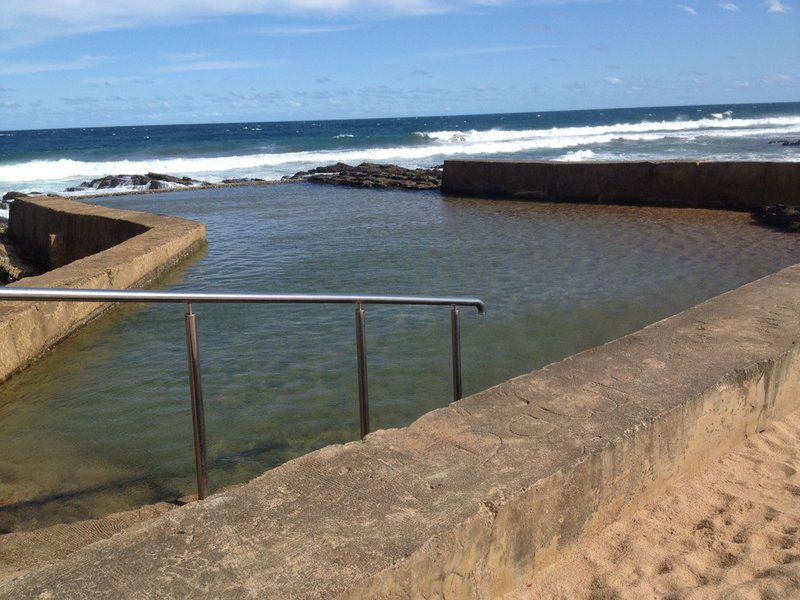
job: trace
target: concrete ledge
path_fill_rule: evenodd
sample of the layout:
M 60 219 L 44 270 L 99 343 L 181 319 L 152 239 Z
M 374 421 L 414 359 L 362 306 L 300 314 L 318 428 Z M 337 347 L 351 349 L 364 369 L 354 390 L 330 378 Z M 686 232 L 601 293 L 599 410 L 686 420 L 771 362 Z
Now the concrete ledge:
M 27 254 L 43 267 L 50 270 L 110 248 L 146 231 L 151 227 L 130 218 L 122 211 L 60 199 L 30 199 L 22 198 L 10 205 L 9 235 L 26 250 Z
M 145 283 L 205 241 L 205 228 L 203 224 L 172 217 L 100 207 L 60 198 L 37 197 L 16 200 L 11 206 L 10 229 L 16 239 L 27 248 L 32 248 L 38 259 L 48 261 L 54 256 L 71 260 L 67 264 L 39 276 L 26 278 L 11 285 L 11 287 L 126 288 Z M 45 351 L 106 309 L 109 305 L 100 303 L 22 302 L 0 302 L 0 382 L 29 364 Z M 52 251 L 51 236 L 55 236 L 60 249 L 54 255 Z M 101 248 L 100 252 L 87 254 L 96 248 Z
M 723 453 L 768 422 L 800 407 L 800 266 L 795 266 L 733 291 L 628 336 L 574 356 L 423 416 L 408 428 L 377 432 L 361 442 L 329 447 L 279 466 L 242 487 L 229 489 L 76 552 L 65 559 L 0 587 L 3 598 L 59 597 L 372 598 L 492 598 L 520 587 L 559 553 Z
M 614 204 L 638 204 L 717 208 L 751 211 L 768 204 L 800 205 L 800 162 L 699 162 L 677 161 L 635 162 L 566 162 L 487 160 L 451 160 L 444 163 L 442 193 L 449 195 L 554 201 Z

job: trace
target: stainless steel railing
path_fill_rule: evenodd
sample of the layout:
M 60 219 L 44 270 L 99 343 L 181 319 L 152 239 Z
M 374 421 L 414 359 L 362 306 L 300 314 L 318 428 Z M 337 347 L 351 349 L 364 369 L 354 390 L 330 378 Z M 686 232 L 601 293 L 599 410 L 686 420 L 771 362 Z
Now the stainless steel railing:
M 469 298 L 366 295 L 254 294 L 234 294 L 87 289 L 0 287 L 0 300 L 84 302 L 173 303 L 186 304 L 185 322 L 198 496 L 200 500 L 207 496 L 208 475 L 205 424 L 197 321 L 192 304 L 207 303 L 298 304 L 355 304 L 356 342 L 359 398 L 360 431 L 362 440 L 369 432 L 369 409 L 364 304 L 375 304 L 451 306 L 453 389 L 454 401 L 462 398 L 462 381 L 459 306 L 475 307 L 481 315 L 485 313 L 485 304 L 479 299 Z

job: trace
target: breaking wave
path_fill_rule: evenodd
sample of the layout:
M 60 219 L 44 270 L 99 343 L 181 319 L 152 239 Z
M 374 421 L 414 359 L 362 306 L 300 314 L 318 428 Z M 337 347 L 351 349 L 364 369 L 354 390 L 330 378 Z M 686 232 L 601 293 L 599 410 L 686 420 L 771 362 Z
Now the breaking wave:
M 625 142 L 657 142 L 661 140 L 683 141 L 768 136 L 777 137 L 800 134 L 800 115 L 746 119 L 733 117 L 731 110 L 696 120 L 650 121 L 593 126 L 514 130 L 493 129 L 479 130 L 453 130 L 416 132 L 416 144 L 373 148 L 263 153 L 227 156 L 158 158 L 135 160 L 89 161 L 62 158 L 57 160 L 40 160 L 0 165 L 0 182 L 44 182 L 95 178 L 111 174 L 128 174 L 154 172 L 184 175 L 216 181 L 229 176 L 258 176 L 267 179 L 277 179 L 296 170 L 337 162 L 393 162 L 410 166 L 425 166 L 449 157 L 485 155 L 511 155 L 541 151 L 542 155 L 565 160 L 586 160 L 595 156 L 595 152 L 586 146 L 612 145 L 618 151 Z M 641 150 L 635 144 L 627 144 L 629 151 Z M 573 148 L 581 148 L 573 152 L 561 153 Z
M 596 153 L 591 150 L 587 149 L 582 149 L 571 152 L 569 152 L 555 159 L 555 160 L 560 161 L 584 161 L 594 159 L 598 157 Z
M 631 134 L 645 134 L 663 137 L 675 133 L 705 134 L 716 137 L 725 137 L 730 132 L 742 131 L 755 134 L 754 129 L 766 130 L 777 134 L 792 133 L 800 130 L 800 116 L 793 116 L 751 119 L 735 119 L 731 117 L 732 110 L 724 113 L 717 113 L 710 119 L 664 121 L 658 122 L 645 121 L 638 123 L 624 123 L 600 126 L 560 127 L 548 129 L 514 130 L 491 129 L 485 130 L 416 132 L 418 136 L 439 142 L 457 144 L 494 143 L 498 142 L 542 140 L 542 144 L 553 144 L 555 148 L 561 140 L 569 140 L 580 137 L 585 139 L 587 144 L 596 138 L 604 139 L 610 136 L 628 139 Z

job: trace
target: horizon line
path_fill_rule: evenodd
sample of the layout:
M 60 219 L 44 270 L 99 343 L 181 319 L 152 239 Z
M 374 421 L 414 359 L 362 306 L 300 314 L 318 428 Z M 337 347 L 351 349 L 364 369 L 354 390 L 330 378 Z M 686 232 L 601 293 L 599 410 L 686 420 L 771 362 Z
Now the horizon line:
M 91 125 L 64 127 L 31 128 L 15 129 L 0 129 L 0 133 L 12 133 L 32 131 L 55 131 L 85 129 L 105 129 L 147 127 L 178 127 L 204 125 L 228 125 L 251 124 L 282 123 L 332 122 L 343 121 L 368 121 L 454 117 L 474 117 L 500 115 L 545 114 L 572 112 L 593 112 L 606 110 L 611 111 L 653 108 L 673 108 L 729 106 L 776 105 L 800 104 L 800 100 L 788 101 L 737 102 L 731 103 L 718 102 L 697 104 L 657 105 L 642 105 L 573 109 L 512 111 L 508 112 L 467 113 L 396 116 L 388 116 L 353 118 L 288 119 L 266 120 L 218 121 L 149 124 L 144 123 L 121 125 Z

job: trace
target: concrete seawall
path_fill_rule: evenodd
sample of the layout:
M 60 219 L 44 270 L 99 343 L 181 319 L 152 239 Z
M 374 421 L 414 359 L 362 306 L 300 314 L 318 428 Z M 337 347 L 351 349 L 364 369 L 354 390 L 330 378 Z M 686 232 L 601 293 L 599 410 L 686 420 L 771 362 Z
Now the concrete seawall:
M 0 586 L 3 598 L 59 597 L 372 598 L 494 598 L 520 587 L 560 553 L 725 452 L 772 420 L 800 407 L 800 266 L 794 266 L 715 298 L 633 334 L 527 374 L 423 416 L 407 428 L 376 432 L 362 442 L 331 446 L 289 462 L 240 487 L 226 490 L 86 547 L 60 561 Z
M 74 261 L 108 249 L 148 230 L 148 226 L 129 218 L 121 212 L 92 205 L 69 201 L 65 203 L 48 200 L 42 201 L 22 199 L 10 205 L 9 235 L 37 262 L 44 268 L 52 270 Z
M 36 197 L 15 200 L 11 205 L 9 232 L 36 260 L 53 269 L 43 275 L 27 278 L 10 285 L 14 287 L 125 288 L 139 285 L 155 277 L 164 269 L 205 242 L 205 225 L 177 218 L 108 208 L 77 202 L 62 198 Z M 24 302 L 0 302 L 0 382 L 29 364 L 49 348 L 106 309 L 109 305 L 100 303 Z
M 733 210 L 752 211 L 764 205 L 777 203 L 800 206 L 800 162 L 699 162 L 677 161 L 635 162 L 559 162 L 492 160 L 451 160 L 444 163 L 442 191 L 446 195 L 550 201 L 603 203 L 608 204 L 637 204 L 718 208 Z

